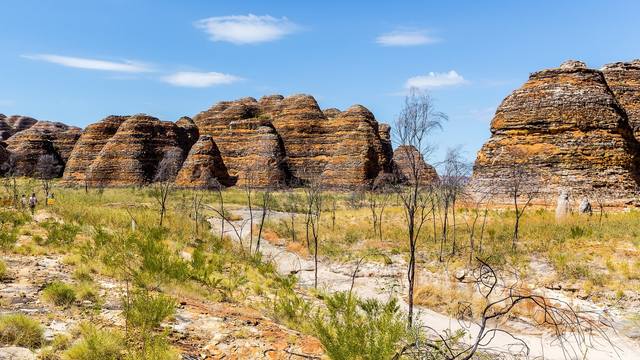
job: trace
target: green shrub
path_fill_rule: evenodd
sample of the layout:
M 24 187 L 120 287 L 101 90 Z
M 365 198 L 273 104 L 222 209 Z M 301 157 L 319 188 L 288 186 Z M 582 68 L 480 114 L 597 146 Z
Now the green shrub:
M 569 238 L 574 239 L 580 238 L 591 234 L 590 230 L 577 225 L 574 225 L 570 227 L 570 231 Z
M 0 260 L 0 280 L 2 280 L 6 278 L 8 274 L 8 271 L 6 263 L 4 261 Z
M 0 344 L 5 345 L 11 345 L 32 348 L 37 348 L 44 342 L 43 333 L 43 329 L 37 321 L 23 314 L 13 314 L 0 316 Z
M 5 249 L 9 249 L 13 247 L 16 243 L 18 239 L 18 234 L 17 229 L 13 228 L 11 229 L 6 229 L 0 230 L 0 248 Z
M 311 304 L 303 299 L 293 291 L 284 290 L 276 293 L 275 298 L 271 302 L 271 311 L 273 312 L 273 316 L 279 321 L 290 327 L 303 331 L 308 323 L 309 316 L 311 312 Z
M 328 356 L 334 360 L 367 359 L 390 359 L 397 352 L 400 342 L 408 336 L 406 322 L 401 314 L 395 298 L 385 304 L 372 300 L 361 300 L 351 296 L 345 292 L 339 292 L 325 298 L 326 312 L 319 312 L 313 322 L 313 327 Z
M 151 336 L 144 340 L 144 346 L 131 349 L 124 358 L 126 360 L 177 360 L 180 358 L 179 353 L 172 348 L 167 340 L 165 334 L 160 334 L 162 335 Z
M 76 299 L 76 294 L 74 289 L 69 285 L 59 281 L 54 281 L 45 287 L 43 291 L 43 298 L 47 301 L 52 303 L 58 306 L 68 306 L 72 304 Z
M 124 339 L 120 333 L 113 331 L 98 329 L 95 326 L 83 323 L 80 327 L 81 339 L 64 352 L 62 358 L 66 360 L 122 360 L 123 354 L 126 348 Z
M 66 223 L 62 224 L 55 222 L 47 222 L 42 224 L 47 231 L 47 238 L 43 245 L 51 245 L 64 246 L 72 244 L 80 230 L 78 226 Z
M 93 280 L 93 278 L 91 274 L 91 269 L 86 265 L 79 265 L 74 271 L 73 276 L 76 280 L 84 282 L 89 282 Z
M 361 235 L 357 231 L 352 229 L 349 229 L 345 232 L 343 240 L 346 244 L 351 245 L 355 244 L 356 243 L 360 240 Z
M 163 321 L 174 313 L 176 304 L 175 300 L 161 293 L 153 293 L 148 291 L 140 290 L 132 295 L 128 302 L 125 300 L 123 305 L 125 318 L 131 326 L 136 327 L 144 331 L 149 331 L 158 328 Z
M 75 292 L 78 299 L 85 301 L 98 302 L 99 298 L 98 290 L 93 282 L 87 281 L 81 281 L 75 288 Z
M 38 360 L 60 360 L 62 359 L 61 355 L 63 351 L 67 349 L 71 344 L 71 337 L 66 334 L 57 334 L 48 346 L 40 350 L 38 354 Z

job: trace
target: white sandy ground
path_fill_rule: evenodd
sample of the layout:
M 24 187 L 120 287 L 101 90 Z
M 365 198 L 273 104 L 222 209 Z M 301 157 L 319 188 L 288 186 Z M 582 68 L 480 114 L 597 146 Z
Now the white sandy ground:
M 564 346 L 549 332 L 536 329 L 514 322 L 508 322 L 508 328 L 511 334 L 526 342 L 529 348 L 529 359 L 583 359 L 598 360 L 613 359 L 636 360 L 640 359 L 640 345 L 631 339 L 612 330 L 606 332 L 613 347 L 602 338 L 594 335 L 589 342 L 592 346 L 583 354 L 584 349 L 580 349 L 576 340 L 569 336 L 565 339 Z M 392 264 L 386 265 L 365 261 L 360 265 L 352 291 L 362 298 L 369 298 L 386 301 L 392 296 L 398 297 L 400 306 L 404 311 L 408 311 L 408 306 L 405 301 L 406 293 L 406 262 L 401 255 L 392 256 Z M 278 272 L 285 275 L 295 273 L 301 286 L 314 287 L 314 263 L 312 258 L 307 259 L 280 246 L 274 245 L 263 239 L 260 246 L 260 251 L 265 259 L 273 261 L 276 265 Z M 355 263 L 339 264 L 319 259 L 318 272 L 318 287 L 330 292 L 348 291 L 351 286 Z M 423 307 L 416 307 L 416 323 L 427 325 L 442 334 L 446 331 L 466 330 L 469 342 L 475 337 L 479 329 L 477 325 L 469 323 L 462 323 L 455 319 Z M 503 333 L 497 333 L 489 345 L 484 347 L 485 351 L 493 349 L 515 353 L 521 350 L 512 337 Z M 245 209 L 231 211 L 244 220 L 231 221 L 239 231 L 245 246 L 248 246 L 249 226 L 249 211 Z M 239 243 L 239 238 L 229 223 L 225 225 L 225 235 Z M 269 220 L 287 219 L 289 214 L 281 212 L 269 212 L 267 216 Z M 545 291 L 546 296 L 561 299 L 566 298 L 561 292 Z M 208 219 L 214 230 L 220 232 L 220 219 Z M 582 301 L 580 307 L 596 310 L 600 310 L 594 303 Z M 254 223 L 258 222 L 261 216 L 261 211 L 253 210 Z M 503 328 L 505 324 L 492 327 Z

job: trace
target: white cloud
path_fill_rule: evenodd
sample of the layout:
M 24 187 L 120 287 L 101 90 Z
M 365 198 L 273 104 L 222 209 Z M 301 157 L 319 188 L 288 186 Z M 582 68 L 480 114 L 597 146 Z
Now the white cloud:
M 260 16 L 251 14 L 247 15 L 239 15 L 215 17 L 205 18 L 194 23 L 196 27 L 205 31 L 213 42 L 223 41 L 238 44 L 248 44 L 272 41 L 277 40 L 288 34 L 295 32 L 299 27 L 284 17 L 278 19 L 268 15 Z
M 241 78 L 232 75 L 216 72 L 177 72 L 162 78 L 163 81 L 175 86 L 203 88 L 218 85 L 223 85 L 230 84 L 242 80 Z
M 140 73 L 153 71 L 149 65 L 144 63 L 126 60 L 119 62 L 101 60 L 95 59 L 65 56 L 50 54 L 37 54 L 35 55 L 23 55 L 24 58 L 48 62 L 68 67 L 92 70 L 131 73 Z
M 422 75 L 409 78 L 406 82 L 405 87 L 408 88 L 429 89 L 434 88 L 452 86 L 463 84 L 467 82 L 463 77 L 455 71 L 453 70 L 446 73 L 439 73 L 431 72 L 426 75 Z
M 440 41 L 440 39 L 431 36 L 424 30 L 398 30 L 380 35 L 376 39 L 377 43 L 383 46 L 415 46 L 435 43 Z

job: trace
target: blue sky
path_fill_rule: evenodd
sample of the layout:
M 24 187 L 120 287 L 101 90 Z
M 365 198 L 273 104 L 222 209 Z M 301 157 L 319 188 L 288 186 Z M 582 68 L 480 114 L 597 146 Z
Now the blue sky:
M 496 107 L 508 93 L 522 84 L 531 71 L 556 66 L 566 59 L 580 59 L 597 68 L 609 62 L 640 58 L 640 2 L 636 1 L 364 1 L 360 2 L 332 1 L 152 1 L 148 0 L 76 1 L 42 1 L 20 0 L 0 3 L 0 113 L 19 114 L 84 126 L 111 114 L 147 113 L 165 120 L 175 120 L 184 115 L 192 116 L 218 101 L 277 93 L 283 94 L 308 93 L 314 95 L 322 107 L 345 108 L 357 102 L 371 109 L 380 122 L 393 122 L 408 85 L 418 85 L 430 91 L 437 108 L 451 117 L 443 131 L 434 134 L 433 141 L 439 146 L 431 162 L 441 160 L 447 148 L 461 146 L 470 160 L 489 136 L 489 122 Z

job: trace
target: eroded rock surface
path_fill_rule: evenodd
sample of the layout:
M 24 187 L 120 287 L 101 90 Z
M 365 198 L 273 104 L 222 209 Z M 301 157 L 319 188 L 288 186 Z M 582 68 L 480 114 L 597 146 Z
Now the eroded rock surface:
M 0 114 L 0 140 L 5 140 L 7 139 L 16 133 L 27 129 L 36 124 L 37 120 L 28 116 L 14 115 L 8 117 L 3 114 Z
M 280 95 L 271 95 L 259 99 L 245 98 L 229 102 L 221 102 L 196 116 L 195 121 L 201 133 L 211 135 L 219 148 L 230 175 L 238 177 L 238 183 L 245 183 L 247 165 L 255 164 L 253 172 L 254 182 L 260 186 L 278 183 L 301 184 L 316 179 L 322 179 L 324 185 L 332 187 L 352 187 L 370 185 L 378 174 L 391 169 L 389 153 L 381 138 L 379 126 L 372 113 L 362 106 L 356 105 L 344 111 L 333 109 L 321 110 L 314 98 L 308 95 L 293 95 L 286 98 Z
M 288 180 L 285 151 L 280 137 L 269 120 L 265 117 L 260 115 L 259 105 L 254 98 L 244 98 L 235 101 L 227 102 L 220 102 L 208 110 L 200 113 L 194 119 L 201 134 L 210 135 L 219 148 L 223 161 L 227 168 L 229 175 L 236 179 L 236 185 L 250 184 L 254 186 L 268 186 L 280 184 L 285 185 Z
M 81 132 L 80 128 L 70 126 L 57 122 L 39 121 L 24 130 L 19 131 L 6 140 L 7 149 L 15 158 L 15 163 L 14 174 L 20 176 L 37 176 L 37 171 L 36 166 L 40 157 L 44 155 L 51 155 L 59 169 L 59 173 L 54 175 L 60 176 L 75 144 L 79 137 Z M 30 120 L 20 119 L 15 124 L 21 122 L 25 122 L 29 123 Z M 17 128 L 22 128 L 26 125 L 22 124 L 17 126 Z
M 84 184 L 87 179 L 88 170 L 100 153 L 102 149 L 115 134 L 120 126 L 129 117 L 125 116 L 112 116 L 107 117 L 99 122 L 90 125 L 85 128 L 67 162 L 63 178 L 63 182 L 70 184 Z
M 65 173 L 65 180 L 82 179 L 90 186 L 117 186 L 142 185 L 153 181 L 158 169 L 159 162 L 168 154 L 178 154 L 179 162 L 176 172 L 197 137 L 197 129 L 188 122 L 177 123 L 161 121 L 156 118 L 143 114 L 138 114 L 124 119 L 116 117 L 107 118 L 105 123 L 101 124 L 99 130 L 111 131 L 120 123 L 113 135 L 109 137 L 107 133 L 96 133 L 95 128 L 90 132 L 91 138 L 79 142 L 79 147 L 73 153 L 86 149 L 92 152 L 77 157 L 80 163 L 89 163 L 89 166 L 81 167 L 72 162 L 73 167 Z M 78 171 L 82 174 L 73 174 Z
M 605 197 L 621 200 L 632 196 L 638 184 L 638 143 L 634 136 L 625 111 L 608 85 L 602 71 L 587 68 L 583 62 L 569 61 L 556 68 L 533 73 L 525 84 L 507 97 L 498 108 L 491 124 L 491 137 L 479 151 L 474 167 L 473 182 L 484 189 L 492 188 L 502 195 L 508 190 L 500 188 L 506 184 L 514 166 L 525 168 L 537 179 L 537 191 L 554 198 L 563 189 L 570 190 L 573 195 L 586 194 L 598 189 Z
M 216 144 L 209 135 L 202 135 L 192 147 L 178 174 L 176 180 L 176 184 L 182 187 L 205 188 L 210 188 L 216 186 L 217 184 L 225 186 L 231 186 L 235 184 L 235 179 L 230 177 L 219 150 Z
M 605 65 L 602 69 L 604 76 L 609 87 L 624 110 L 627 116 L 628 121 L 634 132 L 636 139 L 640 139 L 640 58 L 630 62 L 618 62 Z
M 415 184 L 415 178 L 419 179 L 419 183 L 423 185 L 428 184 L 438 179 L 438 175 L 434 167 L 427 163 L 420 152 L 413 146 L 403 145 L 397 148 L 393 153 L 393 157 L 396 171 L 401 181 L 411 184 Z

